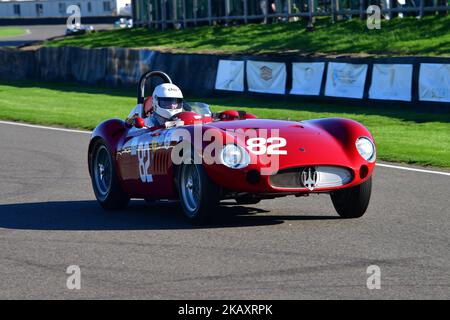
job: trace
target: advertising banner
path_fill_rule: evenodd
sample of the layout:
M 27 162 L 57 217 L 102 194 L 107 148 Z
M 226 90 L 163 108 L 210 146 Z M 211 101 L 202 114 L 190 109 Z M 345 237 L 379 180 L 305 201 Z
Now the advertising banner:
M 292 63 L 293 81 L 292 88 L 289 94 L 304 95 L 319 95 L 322 82 L 323 75 L 325 64 L 324 62 L 318 62 L 314 63 Z
M 331 62 L 328 65 L 327 79 L 325 93 L 326 96 L 352 98 L 363 99 L 364 88 L 367 71 L 367 65 L 363 64 L 337 63 Z
M 287 76 L 285 63 L 268 62 L 254 61 L 247 61 L 247 78 L 249 91 L 262 93 L 283 94 L 285 93 L 286 81 L 286 76 Z
M 413 66 L 406 64 L 374 64 L 373 67 L 372 81 L 369 93 L 369 98 L 371 99 L 394 100 L 411 101 L 412 93 L 412 80 Z
M 218 66 L 216 78 L 215 89 L 220 90 L 235 91 L 244 92 L 244 61 L 224 60 L 220 60 Z
M 419 100 L 424 101 L 450 102 L 450 64 L 435 64 L 423 63 L 420 65 L 419 82 Z

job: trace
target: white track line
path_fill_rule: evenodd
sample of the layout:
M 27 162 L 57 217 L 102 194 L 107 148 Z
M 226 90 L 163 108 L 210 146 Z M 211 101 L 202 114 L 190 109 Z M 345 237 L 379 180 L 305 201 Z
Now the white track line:
M 91 131 L 87 131 L 70 129 L 61 128 L 45 126 L 28 124 L 16 122 L 4 121 L 0 121 L 0 124 L 14 125 L 19 126 L 34 128 L 51 130 L 58 131 L 87 134 L 91 134 Z M 382 167 L 403 170 L 417 172 L 433 174 L 448 176 L 450 176 L 450 172 L 445 172 L 428 170 L 408 167 L 393 165 L 381 163 L 377 163 L 376 166 Z
M 67 132 L 76 133 L 91 134 L 91 131 L 87 131 L 70 129 L 61 128 L 45 126 L 28 124 L 16 122 L 4 121 L 0 121 L 0 124 L 14 125 L 19 126 L 34 128 L 50 130 Z
M 450 176 L 450 172 L 446 172 L 427 170 L 414 168 L 408 167 L 399 166 L 386 164 L 380 163 L 375 164 L 380 167 L 384 167 L 388 168 L 404 170 L 418 172 L 434 174 L 449 176 Z

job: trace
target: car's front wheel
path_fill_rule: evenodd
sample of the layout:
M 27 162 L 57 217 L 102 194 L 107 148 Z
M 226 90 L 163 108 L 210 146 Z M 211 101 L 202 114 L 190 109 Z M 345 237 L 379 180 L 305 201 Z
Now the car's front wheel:
M 211 180 L 206 173 L 202 165 L 192 164 L 184 164 L 179 168 L 178 177 L 178 187 L 182 208 L 185 215 L 188 219 L 194 223 L 204 223 L 210 221 L 218 206 L 220 198 L 220 190 Z
M 331 194 L 331 198 L 334 206 L 338 214 L 343 218 L 358 218 L 364 215 L 368 207 L 371 195 L 372 178 L 371 177 L 363 183 L 353 187 L 339 190 L 335 191 Z
M 91 178 L 94 191 L 97 200 L 102 207 L 106 209 L 120 209 L 126 207 L 129 201 L 129 197 L 122 189 L 118 180 L 111 152 L 106 144 L 103 140 L 99 140 L 94 144 L 91 163 Z

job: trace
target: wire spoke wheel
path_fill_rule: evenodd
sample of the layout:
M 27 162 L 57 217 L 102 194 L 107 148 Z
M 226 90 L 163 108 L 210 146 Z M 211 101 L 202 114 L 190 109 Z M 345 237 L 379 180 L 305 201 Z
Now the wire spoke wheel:
M 114 160 L 114 157 L 104 140 L 100 139 L 95 141 L 91 148 L 92 148 L 92 152 L 89 157 L 90 159 L 90 172 L 93 189 L 97 200 L 102 207 L 109 210 L 123 209 L 127 206 L 130 198 L 127 193 L 123 190 L 117 177 Z
M 94 180 L 98 195 L 101 199 L 105 199 L 108 195 L 110 191 L 111 187 L 112 177 L 112 166 L 110 158 L 109 153 L 105 146 L 100 146 L 97 150 L 95 154 L 94 162 L 93 166 L 94 172 Z
M 182 200 L 188 210 L 188 216 L 194 216 L 199 209 L 202 189 L 201 188 L 200 176 L 198 171 L 195 165 L 188 165 L 182 167 L 181 180 L 181 192 Z

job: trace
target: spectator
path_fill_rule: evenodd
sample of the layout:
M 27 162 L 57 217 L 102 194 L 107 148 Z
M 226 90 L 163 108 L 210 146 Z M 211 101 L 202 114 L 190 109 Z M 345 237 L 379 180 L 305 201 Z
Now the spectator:
M 267 15 L 270 14 L 272 14 L 276 12 L 276 9 L 275 0 L 260 0 L 259 2 L 262 13 L 265 16 L 263 22 L 265 24 L 269 23 L 268 22 Z
M 446 7 L 450 6 L 450 1 L 446 0 L 434 0 L 434 5 L 437 6 L 448 6 Z M 439 11 L 438 14 L 441 15 L 447 15 L 448 11 Z
M 293 6 L 294 12 L 307 12 L 308 10 L 308 0 L 294 0 L 293 2 Z
M 382 10 L 387 10 L 391 9 L 391 1 L 393 5 L 395 0 L 381 0 L 380 2 L 380 6 Z M 386 20 L 390 20 L 391 19 L 391 15 L 390 13 L 387 13 L 383 15 Z

